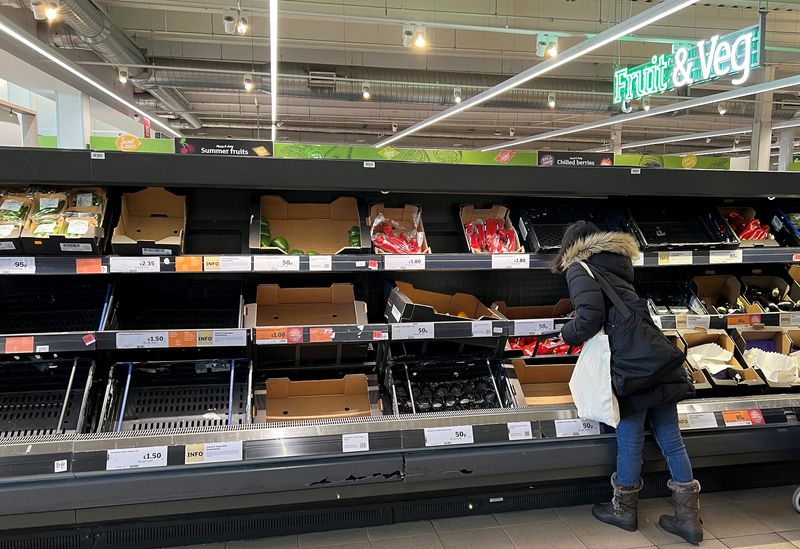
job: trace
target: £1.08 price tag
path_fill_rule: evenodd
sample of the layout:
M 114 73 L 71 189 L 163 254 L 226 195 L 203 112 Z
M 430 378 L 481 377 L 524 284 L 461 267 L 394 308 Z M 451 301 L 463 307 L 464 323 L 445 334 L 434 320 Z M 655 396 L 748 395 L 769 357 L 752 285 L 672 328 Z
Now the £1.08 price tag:
M 421 254 L 409 255 L 400 255 L 386 254 L 384 257 L 384 266 L 385 270 L 424 270 L 426 267 L 426 260 L 425 256 Z
M 116 349 L 122 349 L 151 348 L 168 348 L 170 345 L 169 332 L 165 331 L 155 331 L 151 332 L 118 332 L 116 335 Z
M 530 265 L 530 258 L 529 254 L 492 254 L 492 269 L 527 269 Z
M 430 339 L 434 338 L 434 323 L 430 322 L 431 323 L 406 323 L 392 324 L 391 328 L 392 340 Z
M 600 427 L 598 422 L 592 420 L 580 419 L 570 419 L 566 420 L 555 420 L 556 434 L 557 438 L 594 435 L 600 434 Z
M 29 257 L 11 257 L 9 258 L 0 258 L 0 273 L 7 274 L 35 274 L 36 270 L 35 265 L 35 258 Z
M 514 320 L 514 336 L 540 335 L 547 333 L 551 333 L 555 331 L 553 319 L 541 319 L 537 320 Z
M 426 447 L 442 446 L 466 444 L 470 444 L 474 443 L 474 439 L 473 430 L 471 424 L 464 426 L 429 428 L 424 428 L 425 444 Z
M 107 451 L 107 457 L 106 470 L 120 470 L 159 467 L 163 467 L 167 465 L 167 446 L 155 446 L 155 447 L 112 449 Z
M 293 255 L 259 255 L 254 257 L 254 271 L 300 271 L 300 260 L 299 256 Z

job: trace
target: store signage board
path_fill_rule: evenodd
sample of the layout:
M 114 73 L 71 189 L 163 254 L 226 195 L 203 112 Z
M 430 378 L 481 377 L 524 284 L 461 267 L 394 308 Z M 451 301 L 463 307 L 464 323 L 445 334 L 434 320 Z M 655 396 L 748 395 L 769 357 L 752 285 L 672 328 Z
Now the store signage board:
M 614 165 L 614 153 L 591 153 L 569 152 L 548 152 L 539 152 L 538 157 L 538 166 L 551 167 L 608 167 Z
M 729 76 L 737 75 L 732 81 L 733 86 L 741 85 L 749 79 L 753 68 L 759 67 L 760 61 L 761 30 L 758 24 L 721 36 L 716 35 L 693 44 L 673 48 L 672 54 L 653 56 L 650 62 L 633 67 L 616 70 L 613 77 L 614 87 L 613 103 L 617 104 L 631 101 L 677 88 L 693 85 Z
M 273 143 L 268 141 L 210 139 L 199 139 L 183 138 L 175 138 L 175 150 L 177 154 L 186 155 L 218 156 L 231 157 L 255 157 L 268 158 L 273 156 Z

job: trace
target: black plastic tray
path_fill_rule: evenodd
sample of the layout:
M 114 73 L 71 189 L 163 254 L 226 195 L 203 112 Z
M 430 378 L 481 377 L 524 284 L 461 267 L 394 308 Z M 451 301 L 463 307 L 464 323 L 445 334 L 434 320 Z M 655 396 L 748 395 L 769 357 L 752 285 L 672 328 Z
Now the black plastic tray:
M 640 242 L 642 250 L 651 251 L 681 249 L 714 248 L 735 248 L 739 246 L 739 241 L 719 212 L 714 208 L 694 208 L 687 204 L 682 207 L 671 206 L 667 207 L 638 207 L 630 216 L 631 228 Z

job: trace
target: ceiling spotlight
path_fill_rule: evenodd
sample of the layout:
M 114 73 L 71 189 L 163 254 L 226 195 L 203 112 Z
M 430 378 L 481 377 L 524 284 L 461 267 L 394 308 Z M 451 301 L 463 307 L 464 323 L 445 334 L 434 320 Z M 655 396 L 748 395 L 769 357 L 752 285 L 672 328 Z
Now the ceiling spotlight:
M 549 108 L 554 109 L 556 105 L 556 97 L 554 92 L 550 92 L 548 95 L 547 105 L 548 103 Z
M 558 55 L 558 41 L 556 36 L 546 33 L 537 33 L 536 50 L 537 56 L 542 57 L 548 56 L 555 57 Z
M 649 96 L 645 96 L 642 100 L 642 107 L 644 111 L 649 111 L 651 107 L 650 102 Z
M 236 18 L 232 15 L 225 15 L 223 18 L 224 29 L 225 33 L 230 34 L 234 34 L 236 31 Z
M 736 135 L 734 139 L 734 142 L 737 146 L 740 142 L 740 136 Z
M 276 125 L 278 128 L 282 128 L 284 124 L 284 122 L 282 121 L 278 121 L 277 120 Z
M 425 35 L 425 28 L 411 23 L 403 24 L 403 33 L 402 35 L 404 47 L 410 48 L 413 46 L 420 48 L 424 48 L 427 43 Z
M 58 4 L 53 2 L 48 2 L 44 11 L 45 18 L 49 21 L 53 21 L 58 17 L 59 9 Z
M 427 44 L 425 33 L 425 28 L 420 26 L 415 28 L 415 32 L 414 45 L 419 48 L 424 48 Z
M 516 132 L 515 127 L 510 127 L 509 130 L 509 136 L 513 138 Z
M 707 144 L 711 143 L 711 137 L 706 137 L 705 141 L 706 141 Z
M 461 103 L 462 99 L 461 92 L 461 88 L 454 88 L 453 95 L 455 104 Z
M 118 79 L 122 84 L 126 84 L 128 80 L 129 76 L 129 71 L 125 68 L 119 68 L 118 73 Z
M 244 88 L 246 92 L 250 92 L 254 90 L 254 85 L 252 77 L 248 76 L 244 76 L 243 82 Z
M 549 46 L 547 49 L 547 55 L 553 58 L 557 57 L 558 53 L 558 48 L 557 39 L 554 39 L 554 40 Z
M 246 34 L 248 30 L 248 22 L 246 17 L 242 16 L 237 18 L 236 29 L 237 34 Z
M 718 113 L 722 116 L 726 115 L 727 110 L 727 106 L 725 102 L 719 102 L 717 106 Z
M 364 100 L 369 100 L 371 97 L 370 88 L 368 84 L 364 83 L 362 86 L 362 96 Z
M 397 132 L 398 128 L 398 124 L 396 123 L 392 123 L 391 126 L 392 132 L 395 133 Z
M 31 9 L 36 20 L 43 20 L 47 19 L 46 14 L 47 3 L 43 1 L 39 0 L 31 0 Z

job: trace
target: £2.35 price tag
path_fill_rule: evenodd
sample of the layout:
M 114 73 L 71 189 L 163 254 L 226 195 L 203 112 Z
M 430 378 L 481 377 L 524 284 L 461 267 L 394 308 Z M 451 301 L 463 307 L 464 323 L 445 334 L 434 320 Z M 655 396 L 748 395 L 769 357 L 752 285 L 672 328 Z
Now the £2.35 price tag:
M 530 258 L 529 254 L 492 254 L 492 269 L 527 269 L 530 265 Z
M 541 319 L 537 320 L 514 320 L 514 336 L 539 335 L 547 333 L 551 333 L 555 331 L 553 319 Z
M 429 428 L 424 428 L 425 444 L 426 447 L 442 446 L 466 444 L 470 444 L 474 443 L 473 427 L 470 424 L 465 426 Z
M 391 324 L 391 334 L 393 340 L 431 339 L 434 338 L 434 323 L 407 323 Z
M 36 270 L 35 265 L 35 258 L 29 257 L 11 257 L 9 258 L 0 258 L 0 273 L 7 274 L 35 274 Z
M 107 457 L 106 470 L 117 470 L 136 469 L 158 467 L 163 467 L 167 465 L 167 446 L 156 446 L 154 447 L 112 449 L 107 451 Z
M 299 256 L 293 255 L 259 255 L 254 257 L 254 271 L 300 271 L 300 260 Z
M 160 259 L 156 257 L 110 257 L 109 269 L 111 273 L 135 273 L 160 272 Z
M 384 258 L 384 266 L 385 270 L 424 270 L 426 267 L 426 260 L 425 256 L 421 254 L 409 255 L 399 255 L 387 254 L 383 256 Z
M 600 427 L 598 422 L 592 420 L 580 419 L 570 419 L 566 420 L 555 420 L 556 434 L 557 438 L 594 435 L 600 434 Z

